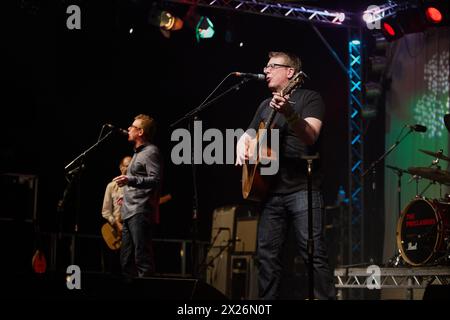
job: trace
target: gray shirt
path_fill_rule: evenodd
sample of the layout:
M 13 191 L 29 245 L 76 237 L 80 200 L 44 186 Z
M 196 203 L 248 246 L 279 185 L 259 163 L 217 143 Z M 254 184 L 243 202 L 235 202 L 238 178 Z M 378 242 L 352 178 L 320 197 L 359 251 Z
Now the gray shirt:
M 154 144 L 144 144 L 136 149 L 129 166 L 127 170 L 128 183 L 124 188 L 123 205 L 122 203 L 121 214 L 122 220 L 128 219 L 136 214 L 143 214 L 150 219 L 152 223 L 159 223 L 159 198 L 161 179 L 161 162 L 159 150 Z

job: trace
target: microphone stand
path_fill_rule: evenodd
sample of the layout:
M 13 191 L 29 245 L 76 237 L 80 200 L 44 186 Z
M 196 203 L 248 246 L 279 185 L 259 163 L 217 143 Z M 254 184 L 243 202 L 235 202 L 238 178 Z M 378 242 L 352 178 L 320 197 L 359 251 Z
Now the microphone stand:
M 75 265 L 76 255 L 76 244 L 77 236 L 79 229 L 79 220 L 81 205 L 81 175 L 85 167 L 85 159 L 88 154 L 102 143 L 106 139 L 111 135 L 113 131 L 109 131 L 108 133 L 98 139 L 97 142 L 84 151 L 64 167 L 68 184 L 64 192 L 63 198 L 58 206 L 60 211 L 64 211 L 66 202 L 68 197 L 68 193 L 72 191 L 74 182 L 75 180 L 77 183 L 77 195 L 75 209 L 75 219 L 73 229 L 73 234 L 71 238 L 70 257 L 70 263 Z M 62 229 L 61 222 L 59 227 Z M 62 235 L 62 230 L 60 231 L 60 235 Z M 78 164 L 75 166 L 73 165 Z
M 372 162 L 369 168 L 363 172 L 361 176 L 364 177 L 371 171 L 372 171 L 375 173 L 376 166 L 394 150 L 408 135 L 414 131 L 413 127 L 412 129 L 411 127 L 408 132 L 402 137 L 396 141 L 395 142 L 384 154 L 379 157 L 376 161 Z
M 312 195 L 312 164 L 313 160 L 320 158 L 317 154 L 313 156 L 302 156 L 302 160 L 303 159 L 307 161 L 307 186 L 308 208 L 308 237 L 307 241 L 308 269 L 308 300 L 314 300 L 314 248 L 313 221 Z
M 193 189 L 192 214 L 192 267 L 193 277 L 197 278 L 199 277 L 197 240 L 198 236 L 198 207 L 199 209 L 197 182 L 197 177 L 196 166 L 194 162 L 194 142 L 195 144 L 194 135 L 194 123 L 199 119 L 197 115 L 203 110 L 211 105 L 232 91 L 238 91 L 242 85 L 249 81 L 248 77 L 243 79 L 243 80 L 229 88 L 214 98 L 206 102 L 204 102 L 194 109 L 190 111 L 182 117 L 169 126 L 173 128 L 183 121 L 188 120 L 190 125 L 188 125 L 191 138 L 193 142 L 191 145 L 191 165 Z
M 365 177 L 369 172 L 372 172 L 372 194 L 374 198 L 376 204 L 378 190 L 376 184 L 376 168 L 379 164 L 382 161 L 403 141 L 406 137 L 414 131 L 414 128 L 410 127 L 407 133 L 403 135 L 399 140 L 397 137 L 397 139 L 391 147 L 385 151 L 385 153 L 380 156 L 376 161 L 372 162 L 368 169 L 366 170 L 362 173 L 361 177 Z M 399 204 L 398 202 L 398 207 L 401 208 L 401 202 L 400 204 L 401 196 L 399 192 L 398 197 Z M 372 206 L 372 210 L 376 210 L 375 206 Z M 401 181 L 398 186 L 399 189 L 401 186 Z M 401 210 L 399 210 L 399 214 L 401 214 Z M 398 260 L 398 257 L 395 257 L 396 260 Z M 401 176 L 399 176 L 400 180 Z M 371 259 L 369 260 L 372 260 L 372 256 Z

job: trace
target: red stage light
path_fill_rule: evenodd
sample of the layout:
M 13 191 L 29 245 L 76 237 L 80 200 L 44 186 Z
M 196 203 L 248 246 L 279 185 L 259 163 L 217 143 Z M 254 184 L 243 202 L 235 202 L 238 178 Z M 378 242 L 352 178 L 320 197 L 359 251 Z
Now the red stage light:
M 388 34 L 393 37 L 395 37 L 396 33 L 393 27 L 388 23 L 387 22 L 383 22 L 383 28 L 387 33 Z
M 443 18 L 442 14 L 439 9 L 438 9 L 434 7 L 427 7 L 425 11 L 426 17 L 429 22 L 437 24 L 441 22 Z

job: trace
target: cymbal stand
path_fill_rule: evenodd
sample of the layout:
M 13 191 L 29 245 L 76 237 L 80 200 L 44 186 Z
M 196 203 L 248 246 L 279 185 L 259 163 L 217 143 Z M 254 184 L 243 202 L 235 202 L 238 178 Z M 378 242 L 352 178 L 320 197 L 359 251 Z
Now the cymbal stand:
M 402 189 L 401 182 L 403 172 L 407 172 L 407 171 L 387 165 L 387 167 L 395 171 L 395 172 L 397 176 L 397 198 L 398 214 L 400 218 L 402 212 L 401 207 L 401 187 Z M 396 251 L 398 252 L 388 261 L 394 266 L 399 266 L 402 261 L 401 258 L 400 250 Z
M 422 198 L 423 198 L 423 194 L 428 190 L 430 186 L 436 183 L 436 181 L 431 181 L 427 186 L 427 188 L 426 186 L 418 196 Z

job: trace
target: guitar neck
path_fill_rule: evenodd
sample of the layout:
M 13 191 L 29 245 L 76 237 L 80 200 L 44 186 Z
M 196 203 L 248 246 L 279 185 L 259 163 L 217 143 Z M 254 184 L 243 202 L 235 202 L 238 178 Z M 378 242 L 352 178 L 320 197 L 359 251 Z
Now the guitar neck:
M 277 113 L 277 111 L 273 109 L 272 109 L 265 123 L 264 128 L 264 129 L 269 130 L 271 125 L 272 125 L 272 123 Z

